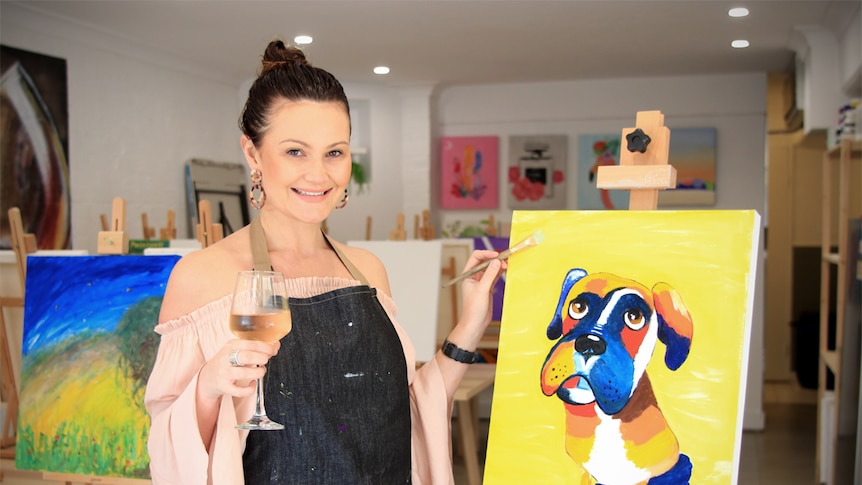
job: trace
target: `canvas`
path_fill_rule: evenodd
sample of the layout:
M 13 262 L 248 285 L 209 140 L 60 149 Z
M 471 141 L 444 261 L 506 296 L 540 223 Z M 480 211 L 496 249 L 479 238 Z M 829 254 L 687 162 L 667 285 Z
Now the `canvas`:
M 578 137 L 578 159 L 577 210 L 595 210 L 628 209 L 629 195 L 627 191 L 602 189 L 597 187 L 598 167 L 619 165 L 621 140 L 620 134 L 595 135 L 585 134 Z
M 545 242 L 510 258 L 503 313 L 484 484 L 532 483 L 621 485 L 638 483 L 719 484 L 737 483 L 760 217 L 755 211 L 598 211 L 514 212 L 511 239 L 518 240 L 542 229 Z
M 716 175 L 716 128 L 676 128 L 671 130 L 671 136 L 669 148 L 668 161 L 677 171 L 677 184 L 674 190 L 667 190 L 659 192 L 658 199 L 658 207 L 683 206 L 704 206 L 715 205 Z
M 471 137 L 442 137 L 441 142 L 441 208 L 446 209 L 496 209 L 498 205 L 498 136 L 473 136 Z
M 398 310 L 396 317 L 398 322 L 408 335 L 414 348 L 418 362 L 427 362 L 431 360 L 438 349 L 437 334 L 439 301 L 441 288 L 442 254 L 443 243 L 439 240 L 421 240 L 391 241 L 387 240 L 369 241 L 347 241 L 348 245 L 363 248 L 375 254 L 386 267 L 392 296 Z
M 506 274 L 504 273 L 497 281 L 493 289 L 492 298 L 493 304 L 491 322 L 500 322 L 502 317 L 503 299 L 505 288 Z M 473 246 L 477 249 L 486 249 L 501 252 L 509 248 L 509 238 L 505 237 L 494 237 L 486 236 L 482 237 L 473 238 Z
M 146 445 L 150 421 L 143 404 L 143 396 L 160 340 L 154 331 L 169 274 L 179 256 L 74 256 L 50 257 L 30 256 L 28 260 L 25 304 L 19 420 L 15 458 L 17 469 L 88 475 L 139 478 L 149 478 L 149 461 Z
M 39 249 L 69 249 L 71 237 L 71 211 L 68 150 L 69 144 L 68 115 L 67 70 L 66 60 L 2 45 L 0 49 L 0 249 L 11 249 L 11 242 L 8 215 L 9 208 L 16 207 L 20 208 L 24 232 L 35 234 Z
M 510 209 L 524 209 L 535 210 L 562 209 L 566 207 L 566 186 L 567 180 L 566 169 L 568 162 L 568 137 L 564 135 L 518 135 L 509 137 L 509 163 L 507 172 L 508 188 L 508 205 Z

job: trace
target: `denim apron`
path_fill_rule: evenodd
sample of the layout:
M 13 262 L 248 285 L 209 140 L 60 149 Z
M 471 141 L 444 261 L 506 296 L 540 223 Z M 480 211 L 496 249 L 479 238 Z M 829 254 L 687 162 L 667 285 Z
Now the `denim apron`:
M 264 381 L 265 407 L 270 418 L 285 425 L 285 429 L 277 431 L 249 431 L 243 456 L 245 484 L 358 485 L 410 484 L 411 480 L 411 427 L 406 363 L 400 340 L 393 325 L 376 297 L 376 290 L 369 287 L 364 277 L 326 237 L 327 241 L 354 278 L 364 284 L 339 289 L 311 297 L 289 299 L 293 325 L 292 331 L 282 339 L 280 352 L 269 361 Z M 256 270 L 271 270 L 271 266 L 260 222 L 257 218 L 251 224 L 252 248 Z

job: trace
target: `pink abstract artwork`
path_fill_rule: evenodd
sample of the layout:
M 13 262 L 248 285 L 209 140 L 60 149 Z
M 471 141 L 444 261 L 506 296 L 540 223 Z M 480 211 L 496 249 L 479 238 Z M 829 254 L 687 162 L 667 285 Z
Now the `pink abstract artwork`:
M 472 137 L 442 137 L 441 142 L 441 209 L 496 209 L 498 205 L 498 136 L 474 136 Z

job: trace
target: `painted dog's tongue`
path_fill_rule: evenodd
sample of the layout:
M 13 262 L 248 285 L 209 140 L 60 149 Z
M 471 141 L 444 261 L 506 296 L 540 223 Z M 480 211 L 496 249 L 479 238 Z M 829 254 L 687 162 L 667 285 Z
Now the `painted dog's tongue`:
M 571 378 L 566 380 L 562 385 L 563 388 L 570 389 L 579 389 L 590 390 L 590 387 L 587 381 L 581 376 L 574 376 Z

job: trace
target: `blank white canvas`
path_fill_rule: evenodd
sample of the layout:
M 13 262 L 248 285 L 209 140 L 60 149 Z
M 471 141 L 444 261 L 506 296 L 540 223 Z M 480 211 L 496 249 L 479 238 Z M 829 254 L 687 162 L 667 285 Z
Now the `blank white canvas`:
M 420 362 L 429 362 L 437 351 L 436 339 L 439 297 L 441 281 L 442 244 L 439 240 L 429 241 L 420 240 L 398 241 L 379 240 L 381 241 L 347 241 L 348 245 L 363 248 L 375 254 L 382 262 L 387 270 L 392 296 L 397 306 L 397 320 L 407 333 L 416 351 L 416 359 Z

